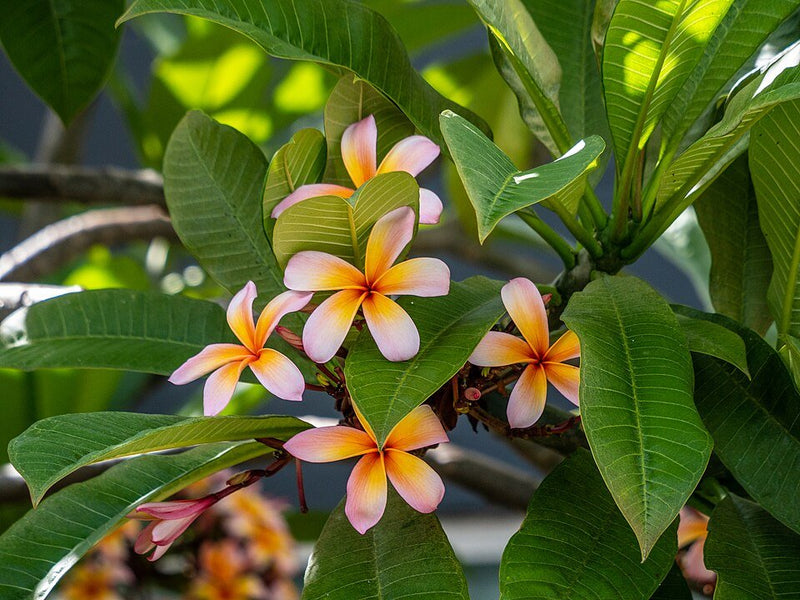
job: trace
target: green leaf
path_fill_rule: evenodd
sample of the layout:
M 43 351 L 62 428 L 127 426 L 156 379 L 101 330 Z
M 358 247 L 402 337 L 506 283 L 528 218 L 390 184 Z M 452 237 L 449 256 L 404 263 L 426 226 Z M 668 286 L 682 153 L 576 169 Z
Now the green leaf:
M 368 330 L 362 332 L 351 349 L 345 367 L 345 373 L 351 397 L 372 427 L 380 445 L 384 442 L 392 428 L 413 409 L 422 403 L 457 373 L 484 335 L 505 312 L 499 294 L 503 283 L 480 277 L 473 277 L 461 282 L 452 282 L 448 296 L 432 298 L 402 297 L 399 303 L 408 313 L 416 325 L 420 335 L 420 350 L 412 359 L 402 362 L 389 362 L 382 356 Z
M 121 32 L 114 29 L 114 21 L 124 9 L 124 0 L 28 0 L 24 2 L 13 0 L 1 0 L 0 5 L 0 40 L 14 66 L 35 92 L 67 123 L 96 95 L 106 79 L 114 62 Z
M 0 327 L 0 367 L 30 370 L 40 368 L 110 368 L 161 374 L 169 374 L 189 357 L 200 352 L 209 343 L 234 342 L 222 308 L 210 302 L 178 296 L 118 289 L 108 289 L 68 294 L 36 304 L 7 318 Z
M 573 205 L 565 207 L 572 213 L 576 212 L 580 195 L 570 194 L 576 181 L 584 182 L 589 172 L 596 167 L 598 157 L 602 154 L 605 144 L 600 136 L 593 136 L 579 143 L 571 152 L 552 162 L 528 171 L 519 171 L 508 156 L 476 128 L 460 117 L 452 113 L 443 113 L 441 117 L 441 128 L 454 162 L 476 213 L 480 242 L 486 239 L 501 219 L 522 209 L 542 201 L 559 202 L 572 197 Z
M 469 600 L 466 579 L 436 516 L 432 514 L 419 514 L 411 508 L 390 488 L 385 512 L 378 524 L 363 535 L 359 534 L 347 520 L 343 502 L 332 512 L 313 550 L 305 576 L 302 600 L 362 600 L 382 598 L 397 600 L 427 600 L 454 599 Z
M 772 257 L 774 267 L 767 297 L 770 310 L 775 321 L 781 343 L 786 333 L 796 337 L 800 336 L 800 147 L 798 141 L 797 119 L 800 115 L 800 101 L 796 100 L 778 105 L 754 127 L 751 133 L 750 166 L 757 199 L 759 221 Z
M 336 84 L 325 106 L 324 115 L 325 134 L 327 141 L 327 162 L 324 181 L 352 188 L 353 184 L 343 162 L 341 152 L 341 142 L 342 136 L 347 127 L 371 115 L 375 118 L 377 129 L 377 141 L 376 148 L 378 164 L 396 142 L 414 134 L 414 126 L 398 108 L 366 82 L 345 74 Z M 423 7 L 414 7 L 418 10 Z
M 236 444 L 225 443 L 202 446 L 175 456 L 146 456 L 131 459 L 115 466 L 97 477 L 85 482 L 75 483 L 44 500 L 41 505 L 9 528 L 0 538 L 0 596 L 5 600 L 26 600 L 46 597 L 66 572 L 96 543 L 115 528 L 126 515 L 142 503 L 160 500 L 213 473 L 271 452 L 269 448 L 258 442 Z
M 718 574 L 714 598 L 720 600 L 774 600 L 796 597 L 800 584 L 800 536 L 785 527 L 755 503 L 731 494 L 716 506 L 709 522 L 709 533 L 704 548 L 706 566 Z
M 673 308 L 678 322 L 686 339 L 689 349 L 693 353 L 699 353 L 721 359 L 736 367 L 749 377 L 745 345 L 742 339 L 738 334 L 723 326 L 707 319 L 706 314 L 688 307 L 676 305 Z
M 442 97 L 415 71 L 397 34 L 383 17 L 358 3 L 345 0 L 274 0 L 268 3 L 263 0 L 136 0 L 119 20 L 119 24 L 147 13 L 164 12 L 192 15 L 211 20 L 235 30 L 252 39 L 268 53 L 276 57 L 297 60 L 307 60 L 346 69 L 368 82 L 400 107 L 422 133 L 437 142 L 441 142 L 438 124 L 438 113 L 448 109 L 457 112 L 482 127 L 487 128 L 480 118 Z
M 642 562 L 635 537 L 610 495 L 589 453 L 580 449 L 551 472 L 534 494 L 520 530 L 510 540 L 504 552 L 500 568 L 501 600 L 548 600 L 554 598 L 565 600 L 612 598 L 623 600 L 637 600 L 650 597 L 669 570 L 677 549 L 677 522 L 673 524 L 653 549 L 646 561 Z
M 413 177 L 405 172 L 390 172 L 373 177 L 359 188 L 348 200 L 334 196 L 323 196 L 302 201 L 290 207 L 279 215 L 273 231 L 273 248 L 279 264 L 284 267 L 293 254 L 303 250 L 317 250 L 335 255 L 362 268 L 369 234 L 376 221 L 393 209 L 409 205 L 418 214 L 419 189 Z
M 684 335 L 669 305 L 646 283 L 634 277 L 606 276 L 591 283 L 571 298 L 561 319 L 579 336 L 581 347 L 580 399 L 582 420 L 588 441 L 602 475 L 618 506 L 636 534 L 643 558 L 647 557 L 657 540 L 674 519 L 698 483 L 710 457 L 712 442 L 692 402 L 693 378 L 691 359 Z
M 693 600 L 693 595 L 677 563 L 673 561 L 672 566 L 667 575 L 656 591 L 650 598 L 650 600 Z
M 752 380 L 727 363 L 699 354 L 693 356 L 696 382 L 695 397 L 697 408 L 714 440 L 716 454 L 750 496 L 786 525 L 800 532 L 800 504 L 796 501 L 800 490 L 800 415 L 800 398 L 791 376 L 778 353 L 756 333 L 720 316 L 707 316 L 712 320 L 736 331 L 745 342 Z
M 712 260 L 709 278 L 709 291 L 715 310 L 757 331 L 763 335 L 772 321 L 767 308 L 767 290 L 772 273 L 772 260 L 763 234 L 760 228 L 755 194 L 749 173 L 747 156 L 743 156 L 732 163 L 703 193 L 694 204 L 698 220 L 709 246 Z
M 285 440 L 309 426 L 295 417 L 273 416 L 252 416 L 186 417 L 118 412 L 98 412 L 56 416 L 39 421 L 13 440 L 9 447 L 12 463 L 28 484 L 34 505 L 38 504 L 51 486 L 81 467 L 101 461 L 162 450 L 223 441 L 237 441 L 267 437 Z

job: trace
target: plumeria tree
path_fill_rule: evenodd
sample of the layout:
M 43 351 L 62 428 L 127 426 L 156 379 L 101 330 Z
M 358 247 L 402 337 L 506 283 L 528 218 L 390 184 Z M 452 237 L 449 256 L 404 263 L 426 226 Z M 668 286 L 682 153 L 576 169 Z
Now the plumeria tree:
M 322 65 L 334 81 L 322 108 L 322 128 L 294 127 L 290 140 L 266 156 L 254 125 L 231 127 L 232 112 L 198 102 L 174 125 L 165 146 L 142 118 L 142 160 L 163 164 L 164 225 L 227 296 L 227 311 L 210 299 L 131 289 L 76 290 L 16 311 L 0 324 L 0 367 L 25 370 L 52 368 L 112 369 L 166 376 L 175 387 L 203 378 L 203 417 L 109 411 L 53 416 L 35 423 L 9 444 L 9 458 L 28 485 L 34 507 L 0 536 L 0 598 L 43 598 L 92 545 L 123 523 L 144 520 L 134 550 L 157 561 L 216 503 L 288 468 L 295 470 L 303 509 L 302 463 L 356 459 L 341 502 L 321 531 L 305 574 L 302 598 L 469 598 L 464 573 L 434 513 L 447 491 L 430 458 L 460 421 L 509 443 L 540 466 L 543 446 L 560 455 L 529 500 L 527 515 L 503 552 L 498 579 L 502 598 L 691 598 L 690 585 L 722 599 L 800 597 L 800 245 L 800 67 L 795 0 L 469 0 L 469 17 L 485 25 L 494 66 L 519 105 L 520 129 L 500 135 L 517 116 L 496 100 L 483 104 L 487 114 L 500 108 L 496 139 L 481 115 L 481 102 L 415 70 L 404 45 L 424 33 L 413 6 L 393 23 L 417 23 L 401 37 L 373 4 L 341 0 L 134 0 L 125 10 L 122 1 L 5 2 L 0 35 L 9 57 L 30 86 L 69 124 L 106 80 L 121 29 L 167 12 L 215 23 L 249 39 L 256 54 Z M 678 221 L 697 219 L 711 254 L 710 277 L 702 284 L 713 311 L 671 304 L 649 284 L 626 271 Z M 455 282 L 445 261 L 426 256 L 456 212 L 462 220 L 454 250 L 515 238 L 517 272 L 502 280 L 476 276 Z M 305 402 L 310 393 L 322 393 L 339 414 L 339 423 L 322 426 L 281 414 L 282 401 Z M 259 385 L 277 398 L 266 415 L 235 414 L 231 401 L 239 381 Z M 530 247 L 550 249 L 563 269 L 553 281 L 534 281 L 522 270 Z M 540 164 L 518 166 L 505 149 L 530 131 L 539 143 Z M 170 498 L 196 480 L 243 463 L 238 473 L 202 495 Z M 437 159 L 452 173 L 450 193 L 420 187 L 416 178 Z M 118 460 L 99 475 L 51 493 L 53 486 L 85 466 Z M 498 499 L 513 492 L 490 478 L 487 495 Z M 595 191 L 603 175 L 615 181 L 609 198 Z M 69 173 L 100 185 L 108 173 Z M 444 29 L 454 25 L 444 14 L 423 18 Z M 56 195 L 70 184 L 47 173 Z M 484 99 L 498 88 L 477 82 Z

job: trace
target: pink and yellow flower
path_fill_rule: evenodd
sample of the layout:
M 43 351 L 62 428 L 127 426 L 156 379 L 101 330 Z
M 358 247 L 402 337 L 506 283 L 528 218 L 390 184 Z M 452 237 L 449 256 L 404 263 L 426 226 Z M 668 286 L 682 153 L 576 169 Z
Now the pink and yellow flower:
M 331 462 L 361 456 L 348 479 L 345 513 L 356 530 L 362 534 L 378 523 L 384 512 L 387 500 L 387 477 L 402 498 L 414 509 L 423 513 L 430 513 L 436 509 L 444 495 L 444 486 L 439 475 L 419 457 L 412 455 L 411 451 L 449 441 L 441 424 L 429 406 L 423 405 L 416 408 L 393 428 L 383 445 L 379 446 L 375 435 L 367 421 L 356 411 L 364 430 L 343 426 L 322 427 L 301 432 L 285 443 L 284 448 L 298 459 L 316 463 Z
M 503 287 L 501 294 L 503 302 L 512 320 L 522 334 L 523 339 L 507 333 L 491 331 L 482 339 L 468 360 L 474 365 L 484 367 L 497 367 L 518 364 L 527 364 L 510 395 L 507 410 L 508 423 L 514 428 L 524 428 L 532 425 L 540 418 L 545 406 L 548 381 L 569 400 L 578 406 L 579 400 L 579 368 L 563 362 L 580 356 L 579 340 L 573 332 L 568 331 L 553 344 L 549 344 L 549 331 L 545 306 L 537 287 L 527 278 L 515 278 Z
M 347 127 L 342 137 L 341 148 L 342 158 L 348 173 L 356 188 L 377 175 L 390 172 L 405 171 L 415 177 L 438 157 L 440 151 L 439 147 L 426 137 L 419 135 L 410 136 L 400 141 L 392 147 L 380 164 L 376 167 L 377 126 L 374 117 L 371 115 Z M 354 193 L 355 189 L 333 184 L 318 183 L 301 186 L 277 205 L 271 215 L 275 219 L 285 210 L 291 206 L 309 198 L 330 195 L 348 198 Z M 420 223 L 433 224 L 438 222 L 443 208 L 440 198 L 430 190 L 420 187 Z
M 232 298 L 227 310 L 227 322 L 241 344 L 211 344 L 180 366 L 168 380 L 174 384 L 186 384 L 213 371 L 204 388 L 204 415 L 211 416 L 218 414 L 229 403 L 242 371 L 249 366 L 261 384 L 274 395 L 285 400 L 300 401 L 305 388 L 305 383 L 301 372 L 291 360 L 276 350 L 264 347 L 267 339 L 284 315 L 302 309 L 310 301 L 312 293 L 284 292 L 268 303 L 254 324 L 252 306 L 257 294 L 256 285 L 251 281 Z
M 154 561 L 161 557 L 169 548 L 174 541 L 206 510 L 219 501 L 213 495 L 194 500 L 181 500 L 162 502 L 144 503 L 127 517 L 133 519 L 140 519 L 152 521 L 140 533 L 134 545 L 135 552 L 139 554 L 146 554 L 153 551 L 147 560 Z
M 368 327 L 381 353 L 390 361 L 404 361 L 415 355 L 419 348 L 419 335 L 414 323 L 407 313 L 388 296 L 413 295 L 427 297 L 448 295 L 450 273 L 448 268 L 441 260 L 433 258 L 415 258 L 392 266 L 413 236 L 414 224 L 414 211 L 408 207 L 402 207 L 389 212 L 376 222 L 368 238 L 365 256 L 365 268 L 363 273 L 354 266 L 338 257 L 320 251 L 301 251 L 290 259 L 285 270 L 284 283 L 288 289 L 306 292 L 338 291 L 323 302 L 311 315 L 303 329 L 302 342 L 306 354 L 317 363 L 324 363 L 331 359 L 342 344 L 360 307 Z
M 685 550 L 679 557 L 679 565 L 685 577 L 696 583 L 705 594 L 711 595 L 716 581 L 716 573 L 706 568 L 704 561 L 704 545 L 707 537 L 709 517 L 690 507 L 686 506 L 680 510 L 680 518 L 678 530 L 678 547 Z

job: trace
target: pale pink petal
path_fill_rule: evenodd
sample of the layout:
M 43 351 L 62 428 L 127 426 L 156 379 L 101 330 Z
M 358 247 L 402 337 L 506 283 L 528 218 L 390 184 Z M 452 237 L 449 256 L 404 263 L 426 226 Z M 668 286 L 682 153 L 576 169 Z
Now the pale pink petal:
M 174 542 L 194 521 L 198 515 L 194 515 L 180 519 L 163 520 L 156 522 L 151 534 L 151 539 L 157 546 L 168 545 Z
M 507 417 L 511 428 L 525 428 L 534 424 L 541 416 L 545 407 L 547 391 L 547 380 L 544 370 L 540 366 L 529 365 L 523 372 L 513 389 L 509 398 L 507 409 Z
M 246 347 L 234 344 L 212 344 L 203 349 L 200 353 L 189 359 L 185 363 L 175 370 L 169 378 L 170 382 L 177 385 L 182 385 L 195 380 L 227 363 L 240 361 L 252 355 Z
M 138 506 L 134 512 L 129 516 L 133 518 L 177 519 L 198 515 L 204 511 L 217 501 L 213 498 L 206 497 L 192 500 L 181 500 L 145 503 Z
M 370 114 L 369 116 L 351 125 L 344 131 L 341 142 L 341 151 L 343 162 L 356 188 L 376 175 L 376 162 L 377 128 L 374 117 Z
M 152 562 L 157 560 L 163 556 L 166 553 L 170 546 L 170 544 L 164 545 L 156 546 L 152 554 L 148 557 L 148 561 Z
M 378 293 L 374 292 L 364 299 L 362 306 L 365 319 L 370 332 L 383 356 L 393 362 L 408 360 L 418 353 L 420 341 L 418 331 L 412 319 L 396 302 Z
M 341 346 L 345 339 L 361 303 L 366 294 L 360 290 L 349 289 L 338 292 L 327 299 L 318 307 L 314 311 L 306 322 L 302 335 L 303 346 L 307 355 L 316 363 L 324 363 L 331 359 Z
M 348 480 L 345 513 L 353 526 L 362 535 L 379 521 L 384 512 L 387 498 L 387 488 L 386 475 L 382 453 L 372 453 L 362 457 L 355 466 Z
M 440 148 L 428 138 L 420 135 L 412 135 L 396 143 L 385 156 L 377 170 L 377 174 L 399 171 L 405 171 L 415 177 L 438 157 L 440 153 Z
M 295 435 L 284 444 L 284 449 L 292 455 L 301 460 L 314 463 L 332 462 L 366 454 L 377 452 L 375 443 L 366 432 L 352 427 L 337 425 L 309 429 Z
M 158 520 L 150 523 L 144 528 L 141 531 L 135 541 L 134 546 L 134 551 L 138 554 L 144 554 L 151 550 L 155 545 L 152 539 L 152 531 L 158 523 Z
M 440 198 L 431 190 L 424 188 L 420 188 L 419 207 L 419 224 L 438 224 L 443 210 L 443 204 Z
M 242 361 L 230 363 L 221 367 L 209 376 L 204 387 L 204 416 L 215 416 L 225 408 L 229 402 L 234 392 L 237 383 L 242 371 L 247 365 L 249 361 L 246 359 Z
M 550 362 L 563 362 L 580 356 L 580 343 L 576 334 L 572 331 L 568 330 L 552 345 L 542 360 Z
M 444 495 L 445 490 L 442 480 L 434 470 L 420 458 L 398 450 L 388 449 L 385 454 L 385 466 L 388 477 L 392 484 L 403 499 L 418 512 L 425 513 L 433 512 L 438 506 Z
M 284 274 L 284 285 L 291 290 L 302 291 L 325 291 L 345 289 L 362 289 L 367 285 L 364 276 L 357 268 L 338 257 L 327 253 L 316 251 L 302 251 L 289 258 Z
M 354 193 L 353 189 L 333 184 L 317 183 L 303 185 L 298 188 L 274 207 L 271 214 L 271 218 L 277 218 L 288 208 L 304 200 L 324 196 L 337 196 L 343 198 L 348 198 Z
M 468 359 L 471 364 L 482 367 L 495 367 L 530 362 L 534 357 L 533 351 L 526 341 L 508 333 L 494 331 L 490 331 L 483 338 Z
M 714 584 L 716 581 L 716 573 L 706 568 L 704 561 L 704 545 L 707 538 L 701 538 L 696 541 L 686 552 L 681 559 L 681 565 L 683 568 L 683 573 L 686 578 L 697 583 L 702 587 Z
M 298 311 L 305 307 L 312 298 L 313 293 L 307 292 L 288 291 L 280 294 L 270 301 L 260 314 L 256 326 L 255 341 L 259 348 L 263 347 L 268 337 L 272 332 L 282 317 L 289 313 Z
M 284 400 L 301 401 L 305 386 L 305 382 L 302 374 L 296 365 L 288 358 L 280 352 L 268 348 L 263 350 L 258 360 L 249 363 L 250 367 L 261 384 L 272 394 Z
M 542 364 L 545 370 L 548 381 L 565 397 L 578 407 L 579 404 L 579 396 L 580 368 L 562 363 L 556 363 L 546 362 Z
M 511 318 L 531 347 L 540 358 L 549 350 L 549 330 L 545 307 L 541 296 L 537 288 L 530 280 L 520 277 L 512 280 L 501 289 L 501 296 L 504 304 Z
M 395 295 L 413 295 L 423 297 L 431 297 L 444 296 L 449 293 L 450 279 L 450 270 L 444 262 L 435 258 L 416 258 L 399 263 L 391 267 L 373 284 L 372 289 L 386 296 Z
M 255 327 L 253 317 L 252 306 L 257 294 L 256 286 L 252 281 L 248 281 L 246 285 L 238 292 L 234 296 L 230 302 L 227 309 L 227 320 L 230 327 L 236 336 L 244 346 L 254 352 L 260 349 L 254 345 Z
M 368 239 L 365 258 L 365 274 L 368 282 L 375 282 L 388 270 L 411 240 L 413 236 L 415 221 L 414 211 L 409 207 L 401 207 L 391 211 L 379 219 L 373 227 Z
M 403 451 L 410 451 L 425 447 L 448 442 L 449 440 L 439 420 L 429 405 L 421 405 L 416 408 L 393 427 L 384 444 L 385 449 L 392 448 Z

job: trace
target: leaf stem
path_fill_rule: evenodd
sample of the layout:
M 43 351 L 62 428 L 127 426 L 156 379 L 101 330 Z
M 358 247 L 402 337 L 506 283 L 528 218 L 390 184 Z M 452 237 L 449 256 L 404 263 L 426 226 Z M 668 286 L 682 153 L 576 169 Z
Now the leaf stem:
M 608 220 L 608 216 L 593 189 L 587 183 L 583 199 L 591 214 L 595 224 L 598 229 L 603 229 L 606 225 Z
M 586 229 L 557 201 L 548 206 L 561 220 L 570 232 L 580 244 L 582 244 L 593 258 L 599 258 L 603 253 L 601 246 L 590 232 Z
M 575 255 L 573 250 L 569 244 L 554 230 L 532 211 L 528 210 L 517 211 L 517 215 L 547 243 L 561 257 L 566 269 L 570 269 L 574 267 L 575 263 Z

